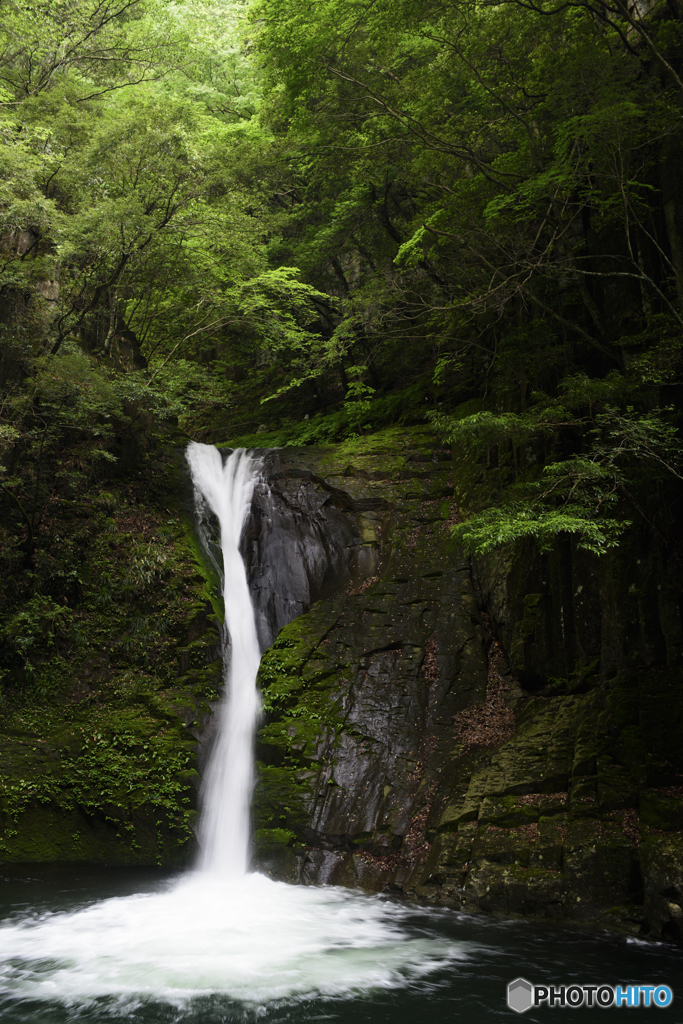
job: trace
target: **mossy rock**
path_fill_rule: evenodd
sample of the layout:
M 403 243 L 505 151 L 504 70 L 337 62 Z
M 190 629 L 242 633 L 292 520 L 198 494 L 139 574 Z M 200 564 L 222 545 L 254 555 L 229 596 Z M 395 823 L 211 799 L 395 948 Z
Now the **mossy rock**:
M 197 547 L 170 483 L 178 473 L 176 453 L 169 450 L 157 464 L 156 488 L 141 487 L 138 495 L 130 478 L 109 482 L 105 496 L 95 487 L 79 501 L 79 550 L 69 548 L 70 572 L 79 576 L 78 592 L 69 596 L 70 627 L 59 629 L 40 655 L 30 655 L 37 667 L 32 681 L 23 673 L 5 675 L 0 782 L 0 857 L 7 861 L 64 861 L 177 865 L 189 862 L 193 846 L 197 780 L 197 739 L 193 732 L 206 707 L 206 695 L 220 686 L 220 665 L 216 663 L 218 637 L 215 611 L 211 604 L 213 582 L 197 554 Z M 72 538 L 75 506 L 60 502 L 55 511 L 58 528 Z

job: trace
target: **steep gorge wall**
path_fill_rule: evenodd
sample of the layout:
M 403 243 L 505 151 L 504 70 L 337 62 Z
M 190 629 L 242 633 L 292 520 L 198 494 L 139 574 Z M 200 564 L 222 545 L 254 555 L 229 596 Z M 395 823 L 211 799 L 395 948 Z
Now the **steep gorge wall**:
M 683 884 L 683 767 L 680 749 L 679 611 L 672 581 L 662 598 L 655 553 L 639 548 L 651 562 L 648 570 L 629 551 L 601 561 L 562 547 L 547 556 L 505 552 L 473 565 L 450 543 L 448 526 L 458 514 L 459 467 L 427 431 L 389 431 L 329 449 L 302 451 L 280 461 L 281 480 L 291 471 L 300 487 L 287 490 L 290 515 L 303 493 L 302 522 L 317 490 L 323 508 L 339 510 L 355 528 L 345 592 L 319 600 L 310 611 L 285 627 L 264 657 L 260 677 L 268 716 L 259 736 L 256 807 L 259 862 L 277 876 L 313 883 L 332 882 L 395 891 L 468 910 L 592 922 L 681 939 Z M 353 570 L 362 549 L 377 566 L 371 579 Z
M 683 768 L 681 748 L 680 617 L 675 572 L 636 534 L 620 554 L 596 561 L 566 545 L 545 556 L 523 549 L 471 563 L 451 542 L 449 528 L 482 483 L 426 429 L 390 430 L 326 448 L 267 452 L 265 481 L 255 493 L 254 514 L 243 541 L 263 646 L 264 721 L 257 742 L 258 774 L 255 804 L 256 863 L 275 876 L 305 883 L 338 883 L 405 894 L 465 910 L 600 923 L 675 940 L 683 938 Z M 48 643 L 40 669 L 45 691 L 5 675 L 0 852 L 2 860 L 180 864 L 190 859 L 197 776 L 211 738 L 211 715 L 220 683 L 215 575 L 180 524 L 191 515 L 189 483 L 169 453 L 158 463 L 151 491 L 147 474 L 80 505 L 62 509 L 63 533 L 79 545 L 69 556 L 79 580 L 70 599 L 69 624 Z M 173 504 L 179 487 L 187 492 L 184 509 Z

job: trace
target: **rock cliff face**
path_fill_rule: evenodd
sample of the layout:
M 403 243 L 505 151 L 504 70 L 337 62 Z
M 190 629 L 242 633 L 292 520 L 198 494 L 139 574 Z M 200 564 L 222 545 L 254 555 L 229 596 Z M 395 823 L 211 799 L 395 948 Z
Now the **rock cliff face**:
M 244 544 L 264 652 L 260 675 L 265 715 L 257 740 L 256 863 L 275 876 L 305 883 L 337 883 L 395 892 L 467 910 L 599 923 L 680 941 L 683 937 L 683 777 L 680 586 L 652 543 L 635 534 L 616 558 L 591 559 L 567 545 L 541 557 L 531 549 L 500 553 L 473 566 L 451 542 L 449 526 L 474 505 L 487 480 L 423 429 L 391 430 L 327 448 L 269 451 Z M 211 713 L 220 683 L 217 578 L 180 523 L 191 512 L 190 490 L 170 456 L 156 468 L 163 487 L 153 494 L 146 478 L 61 512 L 64 536 L 72 538 L 76 582 L 66 611 L 27 605 L 16 624 L 45 646 L 38 684 L 5 675 L 0 782 L 0 856 L 2 860 L 180 864 L 191 857 L 196 772 L 210 739 Z M 174 508 L 171 495 L 186 490 L 185 509 Z
M 334 524 L 332 558 L 343 568 L 342 591 L 319 601 L 308 613 L 284 628 L 264 658 L 260 676 L 268 712 L 259 740 L 262 783 L 258 791 L 259 841 L 267 846 L 273 830 L 290 830 L 311 849 L 298 856 L 297 876 L 309 881 L 340 879 L 354 851 L 363 852 L 347 880 L 366 874 L 374 886 L 388 863 L 397 863 L 405 835 L 414 833 L 415 853 L 424 846 L 416 820 L 432 795 L 440 764 L 449 753 L 452 715 L 486 694 L 487 676 L 483 629 L 475 622 L 476 607 L 467 563 L 448 543 L 448 522 L 452 512 L 449 452 L 436 451 L 427 435 L 390 433 L 377 441 L 300 455 L 290 470 L 281 458 L 273 497 L 278 504 L 285 494 L 287 509 L 315 507 L 315 492 L 322 503 L 312 520 L 305 514 L 298 516 L 299 539 L 284 549 L 285 558 L 296 559 L 301 548 L 316 551 L 324 567 L 327 553 L 315 544 L 321 516 Z M 272 785 L 288 790 L 288 801 L 301 809 L 295 821 L 273 809 Z M 302 461 L 309 463 L 308 476 L 302 484 Z M 270 565 L 260 567 L 272 577 Z
M 658 648 L 646 623 L 639 631 L 652 654 L 649 668 L 638 664 L 644 645 L 621 640 L 632 594 L 614 584 L 629 572 L 615 560 L 609 566 L 575 556 L 567 579 L 561 551 L 545 558 L 503 555 L 473 567 L 450 542 L 448 526 L 457 518 L 458 466 L 427 431 L 390 431 L 333 448 L 276 454 L 269 463 L 270 494 L 257 497 L 257 515 L 245 545 L 265 644 L 292 614 L 313 605 L 283 628 L 264 656 L 260 676 L 266 716 L 258 741 L 259 780 L 256 793 L 257 859 L 275 876 L 311 883 L 338 883 L 395 891 L 473 911 L 595 922 L 669 938 L 683 938 L 683 764 L 679 741 L 681 714 L 676 615 L 665 602 Z M 572 595 L 571 628 L 563 618 L 562 594 Z M 615 599 L 606 608 L 599 595 L 608 578 Z M 607 649 L 602 664 L 593 655 L 596 642 Z

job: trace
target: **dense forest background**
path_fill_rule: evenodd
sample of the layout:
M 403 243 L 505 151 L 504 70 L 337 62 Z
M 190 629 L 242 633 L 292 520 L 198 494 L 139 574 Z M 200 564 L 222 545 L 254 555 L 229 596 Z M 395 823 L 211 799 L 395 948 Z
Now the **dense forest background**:
M 489 472 L 487 498 L 453 529 L 475 553 L 531 536 L 543 549 L 561 534 L 598 555 L 618 544 L 631 525 L 646 532 L 673 578 L 680 571 L 681 375 L 683 352 L 683 154 L 681 143 L 683 23 L 678 0 L 366 0 L 217 2 L 206 0 L 5 0 L 0 15 L 0 535 L 3 628 L 1 672 L 9 686 L 37 686 L 48 647 L 78 645 L 78 529 L 65 529 L 66 509 L 82 518 L 113 482 L 144 471 L 165 444 L 189 438 L 264 446 L 317 444 L 351 438 L 390 424 L 426 424 Z

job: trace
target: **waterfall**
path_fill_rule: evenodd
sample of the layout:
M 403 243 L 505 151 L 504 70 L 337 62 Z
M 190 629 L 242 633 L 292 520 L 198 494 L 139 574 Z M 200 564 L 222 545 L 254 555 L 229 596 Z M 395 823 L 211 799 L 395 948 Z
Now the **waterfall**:
M 38 911 L 0 921 L 0 1016 L 8 1006 L 11 1021 L 58 1019 L 81 1020 L 148 1019 L 147 1001 L 153 1018 L 203 1024 L 209 1020 L 266 1019 L 327 1019 L 331 1000 L 353 999 L 423 985 L 428 974 L 449 971 L 472 956 L 478 946 L 440 933 L 437 919 L 442 911 L 427 911 L 333 887 L 309 888 L 277 882 L 255 872 L 249 874 L 249 815 L 253 778 L 253 738 L 260 707 L 255 685 L 260 655 L 251 597 L 239 545 L 261 465 L 241 449 L 224 461 L 215 447 L 194 443 L 186 450 L 198 503 L 218 516 L 224 567 L 226 697 L 219 711 L 219 731 L 205 782 L 200 834 L 202 869 L 147 891 L 82 904 L 80 881 L 76 906 L 64 910 L 61 888 L 56 912 Z M 309 1016 L 305 1008 L 314 1005 L 321 1013 Z M 304 1017 L 291 1007 L 302 1004 Z
M 246 875 L 249 862 L 250 804 L 253 785 L 253 738 L 259 711 L 259 700 L 255 683 L 260 657 L 254 614 L 244 563 L 239 550 L 241 534 L 250 509 L 253 490 L 259 474 L 260 462 L 239 449 L 230 454 L 224 463 L 221 454 L 215 447 L 193 442 L 188 446 L 187 453 L 197 500 L 205 503 L 218 518 L 223 562 L 223 591 L 225 618 L 223 642 L 225 693 L 219 712 L 218 732 L 203 786 L 203 808 L 199 830 L 201 850 L 200 863 L 202 870 L 233 877 Z

